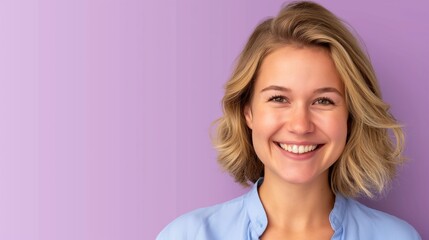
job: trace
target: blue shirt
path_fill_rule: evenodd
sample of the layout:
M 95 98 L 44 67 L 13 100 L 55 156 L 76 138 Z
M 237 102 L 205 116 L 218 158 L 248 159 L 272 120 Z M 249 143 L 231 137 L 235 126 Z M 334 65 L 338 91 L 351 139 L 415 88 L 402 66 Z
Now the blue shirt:
M 162 232 L 158 235 L 157 240 L 189 240 L 193 239 L 204 240 L 256 240 L 262 235 L 266 228 L 268 223 L 266 214 L 258 194 L 258 186 L 262 184 L 263 179 L 259 179 L 248 193 L 230 201 L 210 207 L 196 210 L 181 216 L 164 228 Z M 337 194 L 335 200 L 334 207 L 330 214 L 329 219 L 334 232 L 332 240 L 421 240 L 421 238 L 415 229 L 405 221 L 383 212 L 369 208 L 356 201 Z

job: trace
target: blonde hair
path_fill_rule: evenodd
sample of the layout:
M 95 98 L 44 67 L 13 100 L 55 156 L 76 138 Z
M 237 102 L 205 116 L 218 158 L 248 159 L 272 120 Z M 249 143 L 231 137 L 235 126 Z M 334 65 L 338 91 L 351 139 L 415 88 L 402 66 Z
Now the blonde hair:
M 252 145 L 251 130 L 247 127 L 244 116 L 244 107 L 251 99 L 256 76 L 260 65 L 267 55 L 282 46 L 288 45 L 303 46 L 319 46 L 328 50 L 345 86 L 345 96 L 349 112 L 348 135 L 346 146 L 340 157 L 330 169 L 330 179 L 331 189 L 335 192 L 351 198 L 362 194 L 372 198 L 375 193 L 382 193 L 386 186 L 396 174 L 396 168 L 405 160 L 402 156 L 404 138 L 401 127 L 389 112 L 389 107 L 381 98 L 381 94 L 374 71 L 370 62 L 353 35 L 343 23 L 332 13 L 316 3 L 303 1 L 292 3 L 283 7 L 277 16 L 266 20 L 257 26 L 240 55 L 232 75 L 225 87 L 225 94 L 222 100 L 223 108 L 223 116 L 217 120 L 217 137 L 215 141 L 215 146 L 218 151 L 218 163 L 234 177 L 236 181 L 244 185 L 254 182 L 263 175 L 264 166 L 257 156 Z M 390 137 L 394 136 L 395 142 Z

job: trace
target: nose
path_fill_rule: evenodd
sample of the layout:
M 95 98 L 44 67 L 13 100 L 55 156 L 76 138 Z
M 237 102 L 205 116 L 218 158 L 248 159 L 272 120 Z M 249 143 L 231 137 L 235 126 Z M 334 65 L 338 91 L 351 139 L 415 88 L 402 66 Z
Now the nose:
M 307 134 L 313 132 L 315 127 L 314 126 L 311 115 L 309 109 L 304 106 L 296 106 L 289 112 L 288 120 L 289 118 L 288 124 L 288 128 L 289 132 L 300 135 Z

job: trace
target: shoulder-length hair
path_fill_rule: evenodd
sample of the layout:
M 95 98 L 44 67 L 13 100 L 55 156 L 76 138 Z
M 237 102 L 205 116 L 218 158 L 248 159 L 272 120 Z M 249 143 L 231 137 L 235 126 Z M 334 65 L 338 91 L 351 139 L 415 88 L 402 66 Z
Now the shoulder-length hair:
M 225 94 L 222 100 L 223 108 L 223 116 L 217 120 L 217 137 L 214 144 L 218 151 L 218 161 L 222 167 L 230 173 L 237 181 L 245 186 L 263 176 L 263 164 L 258 158 L 252 145 L 251 130 L 247 127 L 244 115 L 244 107 L 250 101 L 259 67 L 266 56 L 275 50 L 285 45 L 308 46 L 318 46 L 328 50 L 345 86 L 345 96 L 349 113 L 348 122 L 348 135 L 345 149 L 339 158 L 330 169 L 330 179 L 331 189 L 336 193 L 351 197 L 362 195 L 373 197 L 375 193 L 381 193 L 385 187 L 395 175 L 397 167 L 405 160 L 402 156 L 404 138 L 401 127 L 389 112 L 389 106 L 382 100 L 380 91 L 372 65 L 356 39 L 346 26 L 333 14 L 322 6 L 312 2 L 294 2 L 282 8 L 277 16 L 266 20 L 259 24 L 251 35 L 239 57 L 232 75 L 225 87 Z

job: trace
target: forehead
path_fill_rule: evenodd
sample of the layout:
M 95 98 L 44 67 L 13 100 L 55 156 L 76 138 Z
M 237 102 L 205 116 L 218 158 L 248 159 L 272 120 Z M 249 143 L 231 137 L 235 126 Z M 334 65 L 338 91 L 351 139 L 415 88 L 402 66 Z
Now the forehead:
M 286 45 L 275 50 L 265 57 L 261 65 L 256 78 L 255 89 L 262 88 L 268 85 L 277 85 L 291 87 L 301 85 L 309 87 L 316 85 L 328 85 L 331 87 L 336 87 L 342 90 L 343 86 L 340 76 L 331 57 L 329 50 L 323 47 L 311 46 L 300 47 L 291 45 Z

